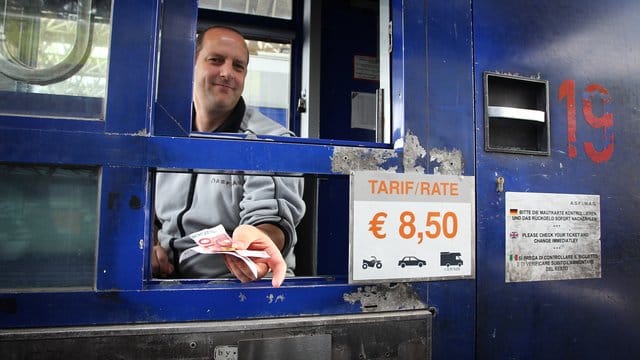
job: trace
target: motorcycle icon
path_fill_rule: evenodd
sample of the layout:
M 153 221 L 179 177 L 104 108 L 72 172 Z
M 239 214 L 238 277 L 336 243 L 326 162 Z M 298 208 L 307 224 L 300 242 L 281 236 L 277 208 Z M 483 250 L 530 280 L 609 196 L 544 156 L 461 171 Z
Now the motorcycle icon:
M 371 258 L 372 259 L 368 260 L 363 259 L 362 266 L 363 269 L 367 269 L 369 267 L 374 267 L 378 269 L 379 269 L 382 267 L 382 263 L 380 259 L 379 261 L 375 256 L 371 256 Z

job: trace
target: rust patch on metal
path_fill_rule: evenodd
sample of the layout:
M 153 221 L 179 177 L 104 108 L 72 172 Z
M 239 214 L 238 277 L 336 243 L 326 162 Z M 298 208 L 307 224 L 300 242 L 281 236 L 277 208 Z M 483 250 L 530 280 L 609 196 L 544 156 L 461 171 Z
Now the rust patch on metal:
M 427 304 L 423 303 L 411 286 L 406 283 L 398 283 L 393 285 L 375 285 L 359 287 L 356 292 L 343 294 L 343 299 L 350 304 L 360 303 L 362 312 L 391 311 L 402 310 L 424 309 L 428 308 Z
M 449 151 L 445 149 L 432 149 L 429 153 L 431 162 L 435 162 L 439 164 L 433 167 L 433 173 L 439 175 L 462 175 L 464 164 L 462 153 L 460 150 L 456 149 Z

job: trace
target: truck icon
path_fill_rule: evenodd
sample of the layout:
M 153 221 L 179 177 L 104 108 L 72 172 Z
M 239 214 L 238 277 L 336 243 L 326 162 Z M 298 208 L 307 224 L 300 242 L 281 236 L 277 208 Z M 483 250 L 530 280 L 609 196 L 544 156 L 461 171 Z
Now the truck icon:
M 463 261 L 461 258 L 461 253 L 457 252 L 441 252 L 440 255 L 440 265 L 448 267 L 453 265 L 456 266 L 461 266 L 463 265 Z

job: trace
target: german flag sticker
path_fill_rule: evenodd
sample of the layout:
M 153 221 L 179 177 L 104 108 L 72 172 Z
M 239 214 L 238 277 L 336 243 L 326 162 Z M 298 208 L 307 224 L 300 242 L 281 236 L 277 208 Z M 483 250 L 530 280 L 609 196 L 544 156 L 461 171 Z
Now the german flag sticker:
M 517 215 L 518 213 L 518 209 L 510 209 L 509 215 L 510 214 L 512 216 Z

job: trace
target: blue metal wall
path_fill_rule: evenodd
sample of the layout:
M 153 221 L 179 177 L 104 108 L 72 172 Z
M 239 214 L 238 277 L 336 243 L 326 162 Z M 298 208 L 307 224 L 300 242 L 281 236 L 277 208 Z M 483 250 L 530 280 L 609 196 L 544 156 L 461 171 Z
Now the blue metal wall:
M 640 224 L 637 220 L 640 203 L 639 183 L 640 173 L 634 164 L 638 153 L 640 126 L 638 107 L 640 86 L 640 44 L 638 40 L 640 4 L 637 0 L 605 1 L 540 0 L 536 1 L 485 0 L 473 2 L 477 136 L 477 288 L 477 359 L 630 359 L 640 357 L 640 345 L 637 325 L 640 321 L 640 281 L 637 275 L 640 270 Z M 602 277 L 598 279 L 505 283 L 505 244 L 504 193 L 496 193 L 496 176 L 505 177 L 505 191 L 583 194 L 599 194 L 601 203 Z M 550 100 L 551 156 L 514 155 L 484 152 L 483 74 L 484 70 L 539 77 L 549 81 Z M 607 129 L 592 128 L 584 119 L 582 101 L 592 99 L 595 117 L 609 111 L 613 116 L 613 126 Z M 576 141 L 570 140 L 573 132 L 568 124 L 566 92 L 574 89 L 576 98 Z M 603 107 L 602 100 L 586 87 L 595 83 L 608 90 L 611 102 Z M 590 141 L 601 156 L 589 156 L 584 146 Z M 610 158 L 603 152 L 607 146 L 614 146 Z M 575 158 L 572 152 L 570 145 L 575 145 Z
M 434 168 L 443 164 L 430 161 L 429 151 L 436 150 L 447 152 L 459 152 L 462 157 L 462 175 L 475 176 L 474 157 L 473 71 L 472 48 L 471 2 L 467 0 L 449 1 L 404 1 L 402 12 L 404 17 L 402 34 L 396 31 L 396 19 L 394 14 L 394 36 L 403 35 L 404 41 L 402 49 L 405 56 L 402 61 L 404 98 L 404 133 L 416 134 L 427 151 L 424 165 L 427 173 L 434 173 Z M 433 359 L 474 359 L 475 341 L 475 300 L 476 282 L 472 280 L 452 280 L 428 283 L 428 301 L 437 311 L 433 324 Z M 399 70 L 399 64 L 394 62 L 392 83 L 395 93 L 399 80 L 395 72 Z M 399 49 L 394 42 L 394 52 Z M 396 120 L 396 111 L 392 114 Z
M 404 138 L 407 134 L 415 135 L 426 150 L 459 151 L 462 155 L 462 175 L 474 176 L 475 144 L 471 4 L 470 0 L 439 1 L 404 0 L 391 2 L 393 29 L 392 75 L 393 139 Z M 323 137 L 342 139 L 349 135 L 348 122 L 350 91 L 364 91 L 363 85 L 351 79 L 351 57 L 359 52 L 372 37 L 363 26 L 374 27 L 357 16 L 351 16 L 347 5 L 335 6 L 323 8 L 323 22 L 327 23 L 323 29 L 323 106 L 321 110 Z M 437 314 L 433 323 L 433 359 L 474 359 L 475 347 L 475 307 L 476 285 L 473 279 L 416 283 L 412 283 L 412 288 Z M 327 217 L 320 219 L 319 238 L 319 259 L 335 259 L 324 264 L 319 260 L 320 274 L 346 273 L 348 243 L 346 230 L 348 226 L 348 183 L 333 179 L 330 183 L 321 185 L 327 208 L 320 211 Z M 415 165 L 424 167 L 426 173 L 433 173 L 433 168 L 441 164 L 430 162 L 428 154 Z M 340 26 L 337 17 L 343 17 L 361 27 L 358 31 L 351 31 L 352 23 Z M 346 33 L 350 41 L 343 41 Z

